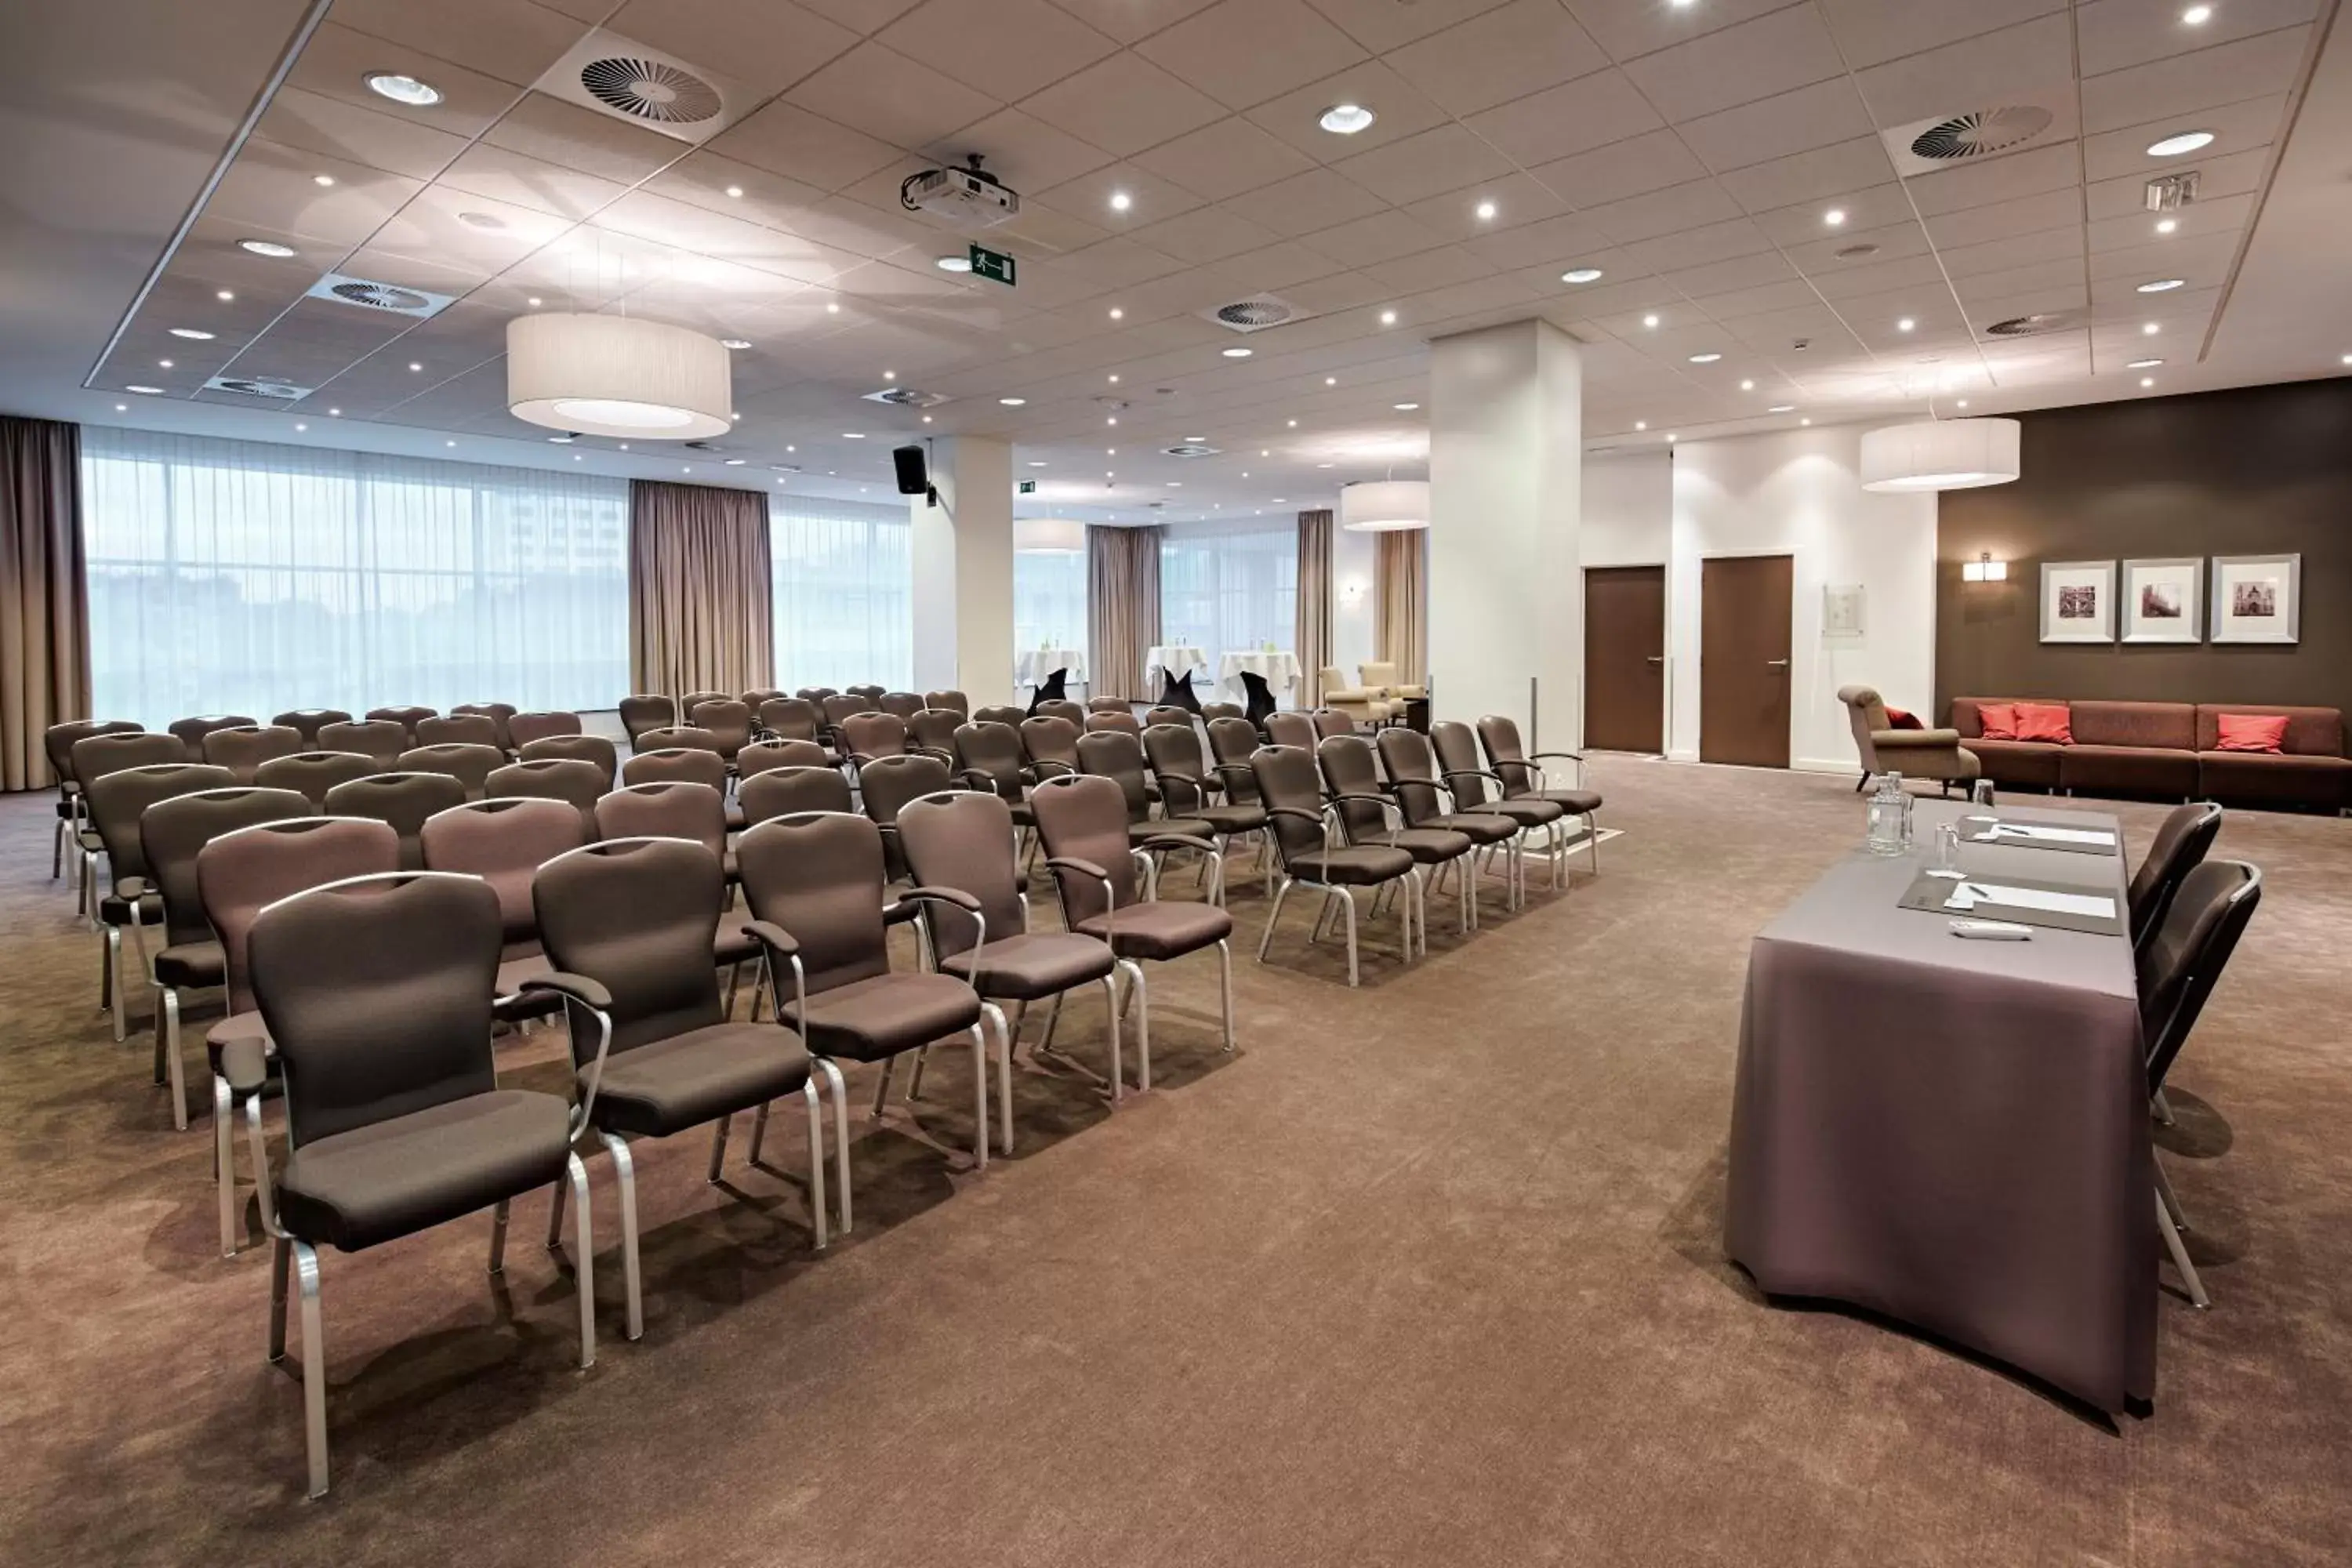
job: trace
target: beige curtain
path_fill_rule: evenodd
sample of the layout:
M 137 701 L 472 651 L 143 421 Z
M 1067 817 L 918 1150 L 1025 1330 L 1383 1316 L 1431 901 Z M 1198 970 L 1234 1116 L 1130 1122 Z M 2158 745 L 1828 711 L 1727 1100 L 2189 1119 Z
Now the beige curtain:
M 632 480 L 629 586 L 631 679 L 636 691 L 677 697 L 695 690 L 741 691 L 772 685 L 773 647 L 770 540 L 766 495 L 757 492 L 692 485 Z
M 1295 655 L 1299 664 L 1307 707 L 1321 702 L 1320 672 L 1330 656 L 1332 614 L 1331 558 L 1332 513 L 1329 510 L 1302 510 L 1297 515 L 1297 551 Z
M 79 430 L 75 424 L 0 416 L 0 787 L 12 792 L 46 787 L 55 783 L 43 742 L 50 725 L 89 715 L 90 686 L 85 554 L 80 511 Z
M 1145 651 L 1161 639 L 1160 551 L 1164 530 L 1158 526 L 1127 527 L 1090 526 L 1086 530 L 1088 544 L 1088 645 L 1090 693 L 1149 700 L 1158 694 L 1142 690 Z
M 1378 534 L 1375 564 L 1375 642 L 1380 661 L 1396 664 L 1400 684 L 1417 685 L 1425 683 L 1427 655 L 1425 563 L 1427 532 L 1423 529 L 1389 531 Z

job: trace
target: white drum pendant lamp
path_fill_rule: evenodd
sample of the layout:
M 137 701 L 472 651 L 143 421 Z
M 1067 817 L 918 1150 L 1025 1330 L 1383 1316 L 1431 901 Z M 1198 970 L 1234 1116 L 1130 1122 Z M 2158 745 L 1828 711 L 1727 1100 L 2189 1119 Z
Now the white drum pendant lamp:
M 1339 521 L 1343 530 L 1351 531 L 1386 531 L 1423 529 L 1430 527 L 1429 483 L 1425 480 L 1389 480 L 1358 482 L 1343 487 L 1339 494 Z
M 1013 526 L 1014 549 L 1017 553 L 1044 554 L 1082 554 L 1087 548 L 1086 524 L 1076 520 L 1042 518 L 1015 520 Z
M 509 409 L 517 417 L 553 429 L 628 439 L 693 440 L 722 435 L 731 429 L 731 354 L 720 342 L 688 329 L 646 320 L 599 314 L 543 313 L 510 320 L 507 333 Z
M 1860 473 L 1863 489 L 1877 492 L 1919 492 L 1977 488 L 2014 481 L 2021 474 L 2021 425 L 2014 418 L 1983 417 L 1913 423 L 1866 432 L 1860 442 Z

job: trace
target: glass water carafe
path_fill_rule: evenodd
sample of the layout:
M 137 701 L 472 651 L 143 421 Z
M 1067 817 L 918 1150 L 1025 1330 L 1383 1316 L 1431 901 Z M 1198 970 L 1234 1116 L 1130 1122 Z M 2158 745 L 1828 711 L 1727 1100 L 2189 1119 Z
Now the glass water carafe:
M 1868 799 L 1865 847 L 1873 854 L 1892 857 L 1907 853 L 1912 840 L 1912 797 L 1903 789 L 1900 773 L 1891 771 L 1879 776 L 1877 791 Z

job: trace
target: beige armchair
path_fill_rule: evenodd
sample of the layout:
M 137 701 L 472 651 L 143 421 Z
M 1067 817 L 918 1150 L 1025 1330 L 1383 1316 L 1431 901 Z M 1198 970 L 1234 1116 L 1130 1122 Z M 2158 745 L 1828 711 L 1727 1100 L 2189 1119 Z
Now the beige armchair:
M 1321 667 L 1318 678 L 1322 706 L 1346 714 L 1360 725 L 1373 726 L 1385 722 L 1394 710 L 1377 691 L 1365 688 L 1351 688 L 1345 685 L 1345 678 L 1340 667 Z
M 1404 701 L 1426 698 L 1426 686 L 1401 684 L 1399 666 L 1391 662 L 1360 663 L 1359 669 L 1361 685 L 1401 711 Z
M 1864 776 L 1857 784 L 1858 793 L 1874 774 L 1892 771 L 1906 776 L 1937 781 L 1948 792 L 1952 784 L 1970 784 L 1981 774 L 1980 759 L 1959 744 L 1960 738 L 1956 729 L 1893 729 L 1883 699 L 1874 689 L 1858 685 L 1841 688 L 1837 695 L 1848 710 Z

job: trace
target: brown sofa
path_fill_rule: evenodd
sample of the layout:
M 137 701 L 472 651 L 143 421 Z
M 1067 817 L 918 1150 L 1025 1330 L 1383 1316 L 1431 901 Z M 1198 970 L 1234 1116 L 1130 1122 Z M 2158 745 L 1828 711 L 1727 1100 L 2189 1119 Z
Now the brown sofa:
M 2346 758 L 2341 710 L 2328 708 L 2089 700 L 2068 702 L 2073 744 L 1984 740 L 1980 706 L 2008 699 L 1954 698 L 1950 723 L 1981 764 L 1985 776 L 2002 785 L 2105 794 L 2147 794 L 2182 799 L 2200 797 L 2260 805 L 2295 805 L 2341 810 L 2352 805 L 2352 761 Z M 2217 752 L 2219 718 L 2223 712 L 2289 717 L 2283 754 Z

